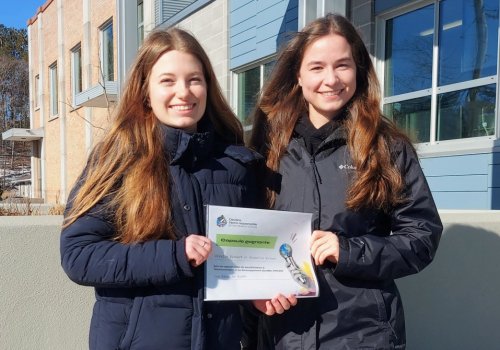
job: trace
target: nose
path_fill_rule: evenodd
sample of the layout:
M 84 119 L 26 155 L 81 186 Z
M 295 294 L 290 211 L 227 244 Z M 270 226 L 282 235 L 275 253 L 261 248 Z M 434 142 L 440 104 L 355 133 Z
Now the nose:
M 177 96 L 181 98 L 189 95 L 189 87 L 188 83 L 180 80 L 176 83 L 175 88 L 175 92 Z
M 335 85 L 335 84 L 338 80 L 338 76 L 336 71 L 332 68 L 331 67 L 326 70 L 326 73 L 324 81 L 326 85 L 330 86 Z

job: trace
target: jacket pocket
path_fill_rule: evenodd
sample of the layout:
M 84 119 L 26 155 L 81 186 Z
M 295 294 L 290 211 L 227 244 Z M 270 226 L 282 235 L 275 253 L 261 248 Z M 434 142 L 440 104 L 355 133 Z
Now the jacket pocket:
M 378 311 L 379 319 L 380 322 L 387 323 L 388 321 L 388 317 L 386 309 L 386 306 L 381 290 L 377 289 L 369 289 L 372 293 L 375 300 Z
M 142 308 L 143 302 L 143 297 L 136 297 L 133 302 L 129 317 L 128 325 L 123 338 L 118 349 L 121 350 L 126 350 L 130 349 L 134 335 L 135 335 L 136 330 L 140 313 Z
M 389 340 L 388 341 L 392 342 L 390 338 L 394 338 L 397 342 L 398 336 L 395 330 L 391 324 L 391 312 L 382 292 L 382 290 L 378 289 L 371 289 L 375 297 L 377 303 L 379 315 L 379 320 L 390 336 Z

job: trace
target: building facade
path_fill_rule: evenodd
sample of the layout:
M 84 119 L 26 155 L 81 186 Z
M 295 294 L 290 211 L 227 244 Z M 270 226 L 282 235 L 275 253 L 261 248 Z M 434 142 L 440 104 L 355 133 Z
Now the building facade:
M 232 103 L 243 122 L 249 127 L 247 117 L 255 101 L 255 97 L 273 64 L 277 49 L 289 31 L 295 31 L 311 20 L 328 12 L 336 12 L 346 15 L 358 28 L 370 52 L 381 83 L 383 98 L 382 110 L 414 139 L 421 159 L 421 163 L 439 209 L 500 209 L 500 151 L 498 111 L 499 0 L 294 0 L 284 1 L 232 0 L 230 4 L 230 65 L 234 78 Z
M 86 157 L 94 142 L 101 137 L 109 121 L 117 96 L 116 71 L 116 40 L 114 33 L 116 26 L 115 1 L 83 0 L 49 0 L 42 5 L 28 22 L 28 29 L 30 92 L 30 130 L 20 130 L 12 136 L 13 140 L 31 141 L 33 145 L 32 164 L 32 198 L 40 198 L 49 203 L 64 203 L 72 185 L 85 163 Z
M 221 87 L 248 133 L 252 127 L 248 118 L 259 91 L 272 69 L 280 46 L 294 33 L 310 21 L 329 12 L 341 13 L 350 19 L 359 30 L 370 52 L 381 83 L 383 98 L 381 109 L 415 140 L 425 174 L 440 209 L 500 209 L 500 129 L 498 117 L 499 0 L 174 0 L 48 0 L 28 23 L 30 61 L 31 129 L 18 134 L 13 131 L 9 134 L 12 140 L 30 136 L 34 145 L 32 167 L 33 197 L 42 197 L 47 202 L 64 202 L 92 147 L 106 129 L 128 69 L 145 34 L 157 27 L 179 26 L 192 32 L 203 45 L 212 61 Z

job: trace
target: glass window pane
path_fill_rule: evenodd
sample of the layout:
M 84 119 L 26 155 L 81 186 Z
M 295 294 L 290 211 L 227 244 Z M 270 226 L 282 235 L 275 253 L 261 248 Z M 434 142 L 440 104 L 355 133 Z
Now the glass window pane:
M 260 66 L 259 66 L 238 74 L 238 116 L 242 122 L 243 126 L 251 125 L 251 121 L 249 119 L 250 114 L 255 106 L 256 101 L 258 94 L 260 90 Z
M 305 21 L 304 25 L 305 25 L 311 22 L 317 18 L 317 1 L 313 1 L 309 0 L 310 1 L 304 1 L 305 5 Z
M 110 81 L 114 80 L 114 68 L 113 35 L 113 28 L 111 23 L 102 29 L 102 72 L 104 81 Z
M 58 84 L 57 69 L 57 65 L 55 64 L 50 67 L 50 107 L 51 115 L 53 116 L 58 114 Z
M 267 80 L 272 72 L 273 68 L 274 69 L 276 62 L 276 61 L 272 60 L 274 61 L 267 62 L 269 63 L 264 64 L 264 82 L 267 81 Z
M 391 119 L 403 130 L 407 133 L 414 142 L 430 142 L 431 97 L 429 96 L 413 99 L 384 105 L 384 115 Z
M 497 66 L 497 51 L 498 29 L 499 22 L 498 17 L 499 4 L 497 0 L 472 1 L 468 0 L 445 0 L 440 3 L 440 19 L 439 36 L 440 40 L 439 65 L 439 85 L 443 85 L 466 81 L 496 74 Z
M 386 22 L 386 38 L 384 91 L 386 96 L 390 96 L 422 90 L 431 87 L 432 69 L 432 56 L 434 25 L 434 5 L 430 5 L 391 19 Z
M 438 95 L 438 103 L 437 140 L 445 140 L 494 135 L 495 131 L 495 107 L 496 83 L 484 86 L 456 91 Z
M 81 49 L 82 48 L 78 47 L 74 49 L 73 48 L 72 55 L 73 63 L 72 72 L 73 78 L 72 76 L 73 88 L 73 95 L 74 95 L 81 92 L 82 90 L 82 76 L 81 72 L 82 68 L 81 61 Z
M 35 76 L 34 89 L 34 102 L 35 106 L 33 107 L 38 108 L 39 106 L 39 94 L 40 82 L 39 75 L 37 75 Z
M 144 10 L 143 1 L 139 1 L 137 7 L 137 17 L 138 27 L 137 31 L 138 39 L 138 46 L 140 47 L 142 44 L 144 40 Z

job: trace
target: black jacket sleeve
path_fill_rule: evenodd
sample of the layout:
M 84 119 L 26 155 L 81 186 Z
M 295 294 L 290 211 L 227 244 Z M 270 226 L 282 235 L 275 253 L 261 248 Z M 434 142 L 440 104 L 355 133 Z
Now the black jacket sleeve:
M 391 234 L 387 236 L 371 234 L 348 238 L 339 234 L 340 248 L 339 261 L 334 270 L 335 275 L 371 280 L 382 280 L 398 278 L 419 272 L 432 261 L 436 252 L 442 232 L 442 224 L 429 188 L 417 157 L 411 145 L 402 144 L 396 158 L 396 162 L 403 174 L 406 185 L 407 201 L 393 210 L 390 215 Z

